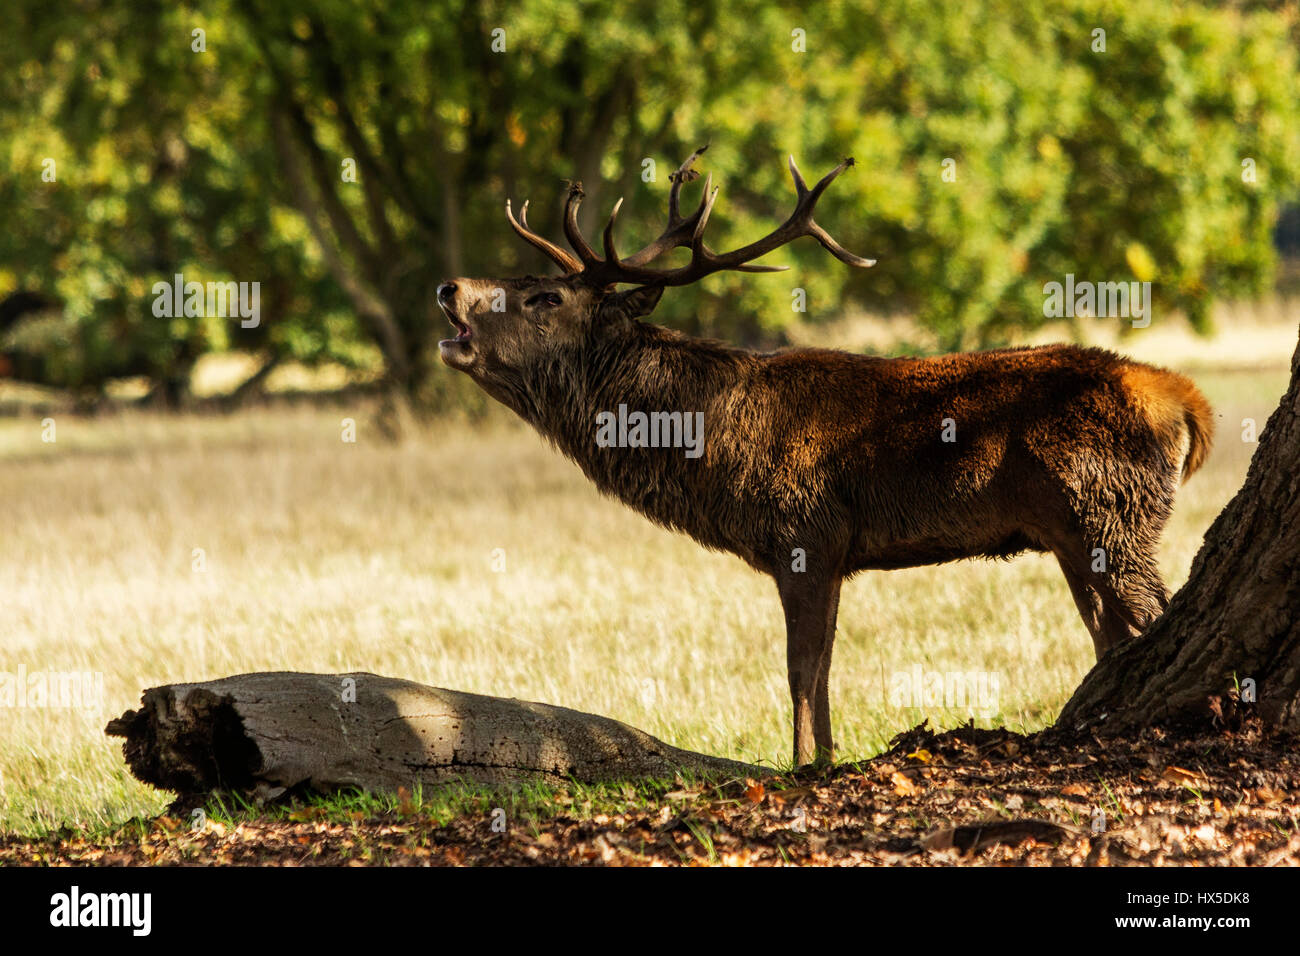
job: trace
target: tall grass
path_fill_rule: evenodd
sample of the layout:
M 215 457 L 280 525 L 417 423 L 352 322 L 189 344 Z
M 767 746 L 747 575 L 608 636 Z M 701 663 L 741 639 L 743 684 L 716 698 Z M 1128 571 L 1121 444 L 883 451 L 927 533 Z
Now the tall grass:
M 104 675 L 103 705 L 89 709 L 0 708 L 0 828 L 31 832 L 68 823 L 102 823 L 159 810 L 169 798 L 134 781 L 102 727 L 152 685 L 268 669 L 378 672 L 463 690 L 545 701 L 614 716 L 680 746 L 750 760 L 786 762 L 789 736 L 782 616 L 773 586 L 730 556 L 709 553 L 603 497 L 535 435 L 498 413 L 478 427 L 447 424 L 394 446 L 381 440 L 361 407 L 353 410 L 278 409 L 218 417 L 125 414 L 96 420 L 56 416 L 56 442 L 43 442 L 39 416 L 0 421 L 0 671 L 91 671 Z M 967 562 L 943 567 L 861 575 L 844 588 L 831 688 L 837 739 L 844 756 L 867 756 L 922 717 L 949 727 L 971 716 L 965 709 L 892 707 L 887 692 L 892 675 L 919 665 L 929 672 L 991 671 L 1000 681 L 996 712 L 981 721 L 1029 731 L 1049 723 L 1092 662 L 1092 647 L 1053 559 L 1028 555 L 1010 563 Z M 1241 419 L 1264 423 L 1284 389 L 1294 326 L 1276 355 L 1256 356 L 1251 370 L 1215 371 L 1198 361 L 1194 375 L 1220 415 L 1220 438 L 1205 470 L 1183 488 L 1161 554 L 1170 586 L 1181 584 L 1208 525 L 1240 486 L 1254 445 L 1241 441 Z M 340 440 L 345 415 L 357 419 L 357 442 Z

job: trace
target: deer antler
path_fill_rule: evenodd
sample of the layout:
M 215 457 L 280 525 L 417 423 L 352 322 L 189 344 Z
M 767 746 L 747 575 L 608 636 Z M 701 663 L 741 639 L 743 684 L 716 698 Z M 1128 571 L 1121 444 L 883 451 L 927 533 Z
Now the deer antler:
M 583 263 L 565 250 L 534 232 L 528 227 L 526 215 L 528 204 L 526 200 L 521 208 L 519 220 L 514 217 L 509 198 L 506 202 L 506 214 L 511 226 L 517 234 L 544 253 L 567 273 L 576 273 L 582 271 Z
M 753 273 L 782 271 L 789 267 L 747 264 L 752 261 L 802 236 L 813 236 L 841 262 L 858 267 L 871 267 L 876 260 L 863 258 L 846 251 L 812 218 L 815 205 L 830 183 L 855 161 L 848 157 L 809 190 L 792 157 L 788 161 L 797 196 L 795 211 L 776 230 L 757 241 L 727 253 L 717 254 L 704 243 L 703 234 L 718 194 L 710 173 L 706 178 L 699 205 L 689 217 L 680 215 L 680 192 L 682 184 L 699 178 L 692 165 L 708 146 L 697 149 L 670 177 L 668 223 L 660 236 L 632 255 L 619 257 L 612 232 L 623 200 L 617 201 L 602 234 L 604 257 L 600 257 L 584 238 L 577 223 L 577 211 L 585 194 L 580 183 L 570 183 L 563 219 L 565 236 L 577 254 L 576 258 L 511 219 L 511 224 L 522 237 L 545 252 L 565 270 L 597 285 L 633 284 L 671 286 L 688 285 L 712 273 L 727 270 Z M 691 248 L 690 263 L 675 269 L 653 269 L 647 264 L 676 247 Z

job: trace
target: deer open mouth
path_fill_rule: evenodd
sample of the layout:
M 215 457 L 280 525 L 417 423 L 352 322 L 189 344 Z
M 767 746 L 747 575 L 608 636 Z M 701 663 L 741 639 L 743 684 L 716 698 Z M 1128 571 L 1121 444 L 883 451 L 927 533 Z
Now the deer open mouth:
M 474 361 L 476 350 L 473 340 L 473 331 L 468 322 L 461 318 L 448 305 L 442 304 L 443 311 L 456 332 L 454 337 L 441 340 L 439 344 L 439 352 L 442 359 L 449 366 L 466 371 Z
M 469 328 L 469 324 L 444 306 L 442 312 L 447 316 L 447 320 L 456 331 L 455 337 L 442 339 L 437 345 L 449 345 L 456 342 L 468 342 L 473 336 L 473 329 Z
M 463 343 L 469 341 L 472 337 L 472 330 L 468 324 L 451 313 L 447 312 L 447 317 L 449 321 L 457 331 L 457 335 L 452 338 L 441 340 L 439 344 L 458 343 Z

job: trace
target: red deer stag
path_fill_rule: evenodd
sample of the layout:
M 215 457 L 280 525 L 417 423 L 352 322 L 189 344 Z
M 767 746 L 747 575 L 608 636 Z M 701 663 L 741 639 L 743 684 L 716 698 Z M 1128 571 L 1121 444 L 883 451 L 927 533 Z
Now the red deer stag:
M 719 271 L 767 272 L 782 268 L 748 263 L 800 237 L 811 236 L 842 262 L 863 268 L 874 263 L 845 251 L 813 218 L 815 203 L 852 159 L 847 159 L 809 189 L 790 159 L 797 199 L 793 214 L 770 235 L 729 253 L 714 252 L 702 238 L 718 192 L 707 179 L 696 211 L 682 216 L 678 196 L 701 149 L 672 174 L 666 230 L 642 250 L 623 257 L 615 248 L 616 203 L 603 233 L 603 258 L 578 230 L 581 184 L 570 186 L 562 224 L 573 254 L 530 230 L 524 208 L 505 212 L 515 232 L 554 261 L 564 273 L 550 278 L 454 279 L 439 286 L 437 299 L 458 334 L 440 343 L 441 358 L 516 412 L 576 463 L 597 486 L 663 526 L 685 532 L 706 547 L 728 551 L 774 579 L 784 608 L 795 765 L 834 760 L 828 684 L 841 581 L 858 571 L 922 566 L 973 557 L 1005 558 L 1027 550 L 1054 553 L 1100 656 L 1118 642 L 1138 634 L 1163 611 L 1169 597 L 1157 568 L 1156 546 L 1179 483 L 1202 465 L 1212 437 L 1211 409 L 1189 379 L 1097 349 L 1058 345 L 917 358 L 880 358 L 815 348 L 757 354 L 638 321 L 653 310 L 666 287 L 683 286 Z M 653 269 L 649 263 L 679 246 L 690 250 L 688 263 Z M 703 424 L 702 447 L 680 451 L 693 423 Z

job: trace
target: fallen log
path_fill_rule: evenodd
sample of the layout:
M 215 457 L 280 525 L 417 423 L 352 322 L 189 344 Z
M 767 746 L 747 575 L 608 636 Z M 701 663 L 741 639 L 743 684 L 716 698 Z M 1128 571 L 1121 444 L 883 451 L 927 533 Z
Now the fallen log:
M 460 692 L 362 672 L 339 675 L 265 671 L 198 683 L 170 684 L 145 690 L 140 710 L 130 710 L 107 724 L 106 734 L 125 738 L 123 753 L 132 773 L 146 783 L 187 796 L 219 790 L 268 794 L 353 788 L 392 793 L 403 787 L 439 785 L 458 780 L 497 785 L 533 781 L 590 783 L 674 776 L 679 771 L 712 778 L 756 777 L 773 773 L 771 769 L 678 749 L 617 720 L 546 704 Z

